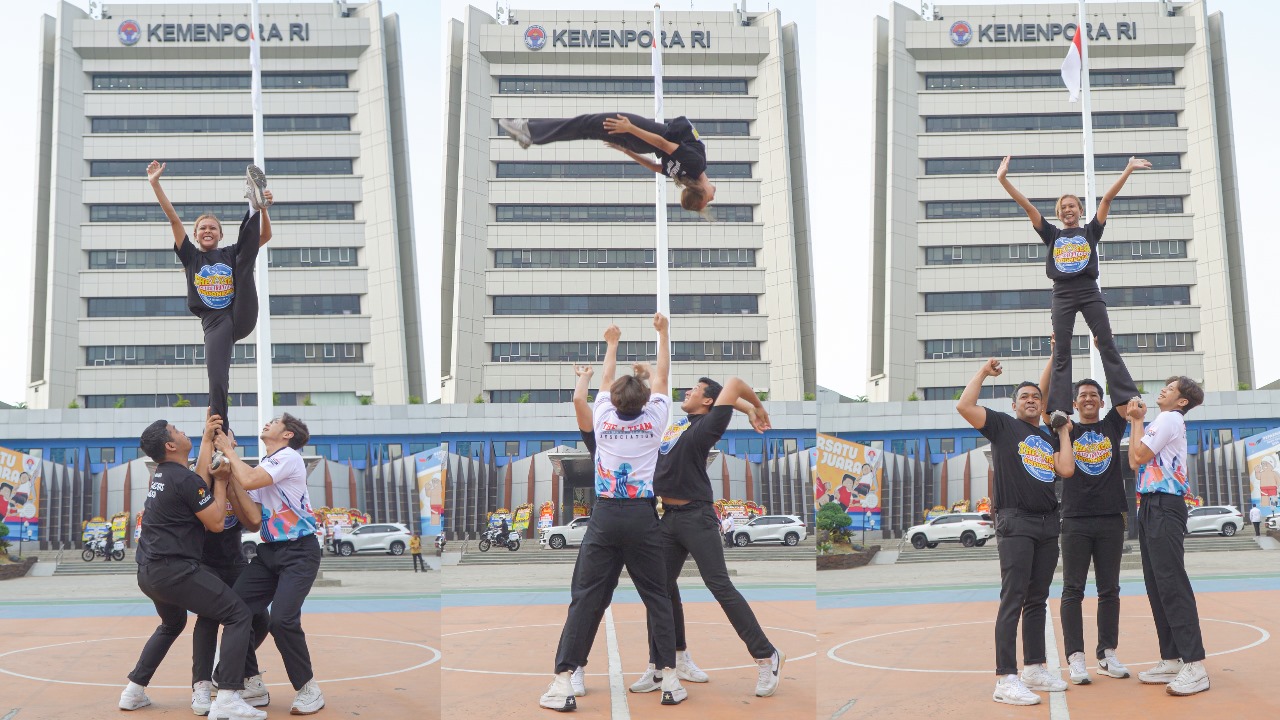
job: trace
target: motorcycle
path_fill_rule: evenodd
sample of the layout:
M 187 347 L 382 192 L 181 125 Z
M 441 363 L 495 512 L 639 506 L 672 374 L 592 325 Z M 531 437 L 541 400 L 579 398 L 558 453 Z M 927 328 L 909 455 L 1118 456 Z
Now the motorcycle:
M 501 537 L 501 532 L 500 528 L 489 528 L 482 536 L 478 542 L 478 547 L 481 552 L 487 552 L 491 546 L 495 546 L 504 547 L 513 552 L 519 550 L 521 541 L 520 542 L 519 533 L 515 531 L 510 531 L 505 538 Z
M 102 539 L 96 541 L 92 541 L 83 550 L 81 554 L 82 560 L 86 562 L 90 562 L 96 557 L 100 557 L 105 558 L 105 543 Z M 123 561 L 125 557 L 125 551 L 121 548 L 117 547 L 112 551 L 111 558 L 116 561 Z

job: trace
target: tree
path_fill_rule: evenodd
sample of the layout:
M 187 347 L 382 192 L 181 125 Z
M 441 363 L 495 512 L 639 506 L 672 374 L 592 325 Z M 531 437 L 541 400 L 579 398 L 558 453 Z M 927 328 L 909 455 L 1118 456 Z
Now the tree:
M 758 398 L 761 402 L 767 401 L 769 396 L 769 391 L 763 391 L 756 394 Z
M 74 399 L 68 403 L 68 409 L 78 409 L 80 406 L 77 400 Z
M 364 406 L 368 406 L 373 404 L 373 396 L 369 395 L 370 396 L 358 396 L 360 404 Z
M 917 393 L 914 391 L 907 397 L 907 401 L 912 401 L 912 402 L 921 400 Z
M 529 403 L 531 396 L 529 392 L 523 392 L 519 397 L 518 402 L 522 404 Z
M 116 409 L 120 409 L 125 407 L 126 401 L 124 397 L 118 397 L 112 406 Z
M 812 392 L 805 392 L 803 395 L 803 399 L 806 401 L 812 401 L 816 400 L 816 394 Z
M 471 401 L 475 404 L 484 404 L 485 400 L 483 394 L 484 393 L 478 393 L 476 397 Z
M 173 407 L 191 407 L 191 402 L 180 394 L 178 394 L 177 397 L 178 398 Z
M 408 404 L 415 405 L 422 404 L 422 398 L 418 396 L 414 395 L 410 395 L 408 399 Z
M 825 542 L 832 532 L 837 532 L 851 525 L 853 521 L 839 502 L 826 502 L 819 509 L 816 521 L 816 528 L 822 535 L 818 542 Z

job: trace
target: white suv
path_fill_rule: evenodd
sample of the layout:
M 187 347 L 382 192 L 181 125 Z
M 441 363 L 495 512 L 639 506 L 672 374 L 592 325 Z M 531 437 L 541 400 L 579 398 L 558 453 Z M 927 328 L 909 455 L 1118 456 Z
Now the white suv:
M 540 546 L 555 549 L 562 549 L 570 545 L 580 545 L 588 528 L 590 516 L 577 517 L 567 525 L 551 527 L 542 530 L 539 539 Z
M 799 516 L 777 515 L 764 515 L 756 518 L 746 524 L 734 528 L 732 537 L 735 546 L 743 547 L 756 542 L 779 542 L 789 546 L 795 546 L 807 536 L 806 528 L 803 520 Z
M 1244 526 L 1246 521 L 1241 512 L 1235 506 L 1205 506 L 1207 507 L 1190 508 L 1188 512 L 1187 529 L 1187 534 L 1208 533 L 1214 533 L 1229 537 L 1235 535 L 1237 531 Z
M 965 547 L 982 546 L 995 535 L 994 521 L 988 513 L 954 513 L 941 516 L 926 524 L 914 526 L 908 529 L 905 535 L 915 549 L 934 548 L 941 542 L 958 542 Z
M 399 523 L 382 523 L 364 525 L 342 536 L 337 552 L 343 556 L 350 556 L 355 553 L 369 551 L 380 551 L 394 555 L 402 555 L 408 547 L 412 534 L 407 526 Z

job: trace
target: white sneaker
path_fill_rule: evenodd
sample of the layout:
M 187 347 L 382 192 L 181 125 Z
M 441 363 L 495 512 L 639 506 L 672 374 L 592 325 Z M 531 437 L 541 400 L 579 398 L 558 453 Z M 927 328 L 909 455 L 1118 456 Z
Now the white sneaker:
M 1085 656 L 1083 652 L 1075 652 L 1068 658 L 1070 682 L 1077 685 L 1090 684 L 1091 678 L 1086 667 Z
M 209 681 L 201 681 L 194 684 L 192 693 L 191 708 L 194 715 L 199 716 L 207 716 L 210 712 L 212 692 L 212 683 Z
M 527 119 L 501 119 L 498 121 L 501 129 L 518 142 L 523 149 L 527 149 L 532 143 Z
M 705 683 L 709 681 L 708 675 L 697 666 L 692 660 L 689 651 L 677 651 L 677 673 L 680 679 L 685 681 L 699 683 Z
M 1172 682 L 1179 674 L 1183 666 L 1181 659 L 1162 659 L 1156 666 L 1149 670 L 1139 672 L 1139 680 L 1145 684 L 1167 684 Z
M 761 697 L 769 697 L 775 693 L 781 678 L 780 672 L 785 662 L 785 653 L 775 648 L 773 655 L 769 658 L 756 660 L 758 675 L 755 695 Z
M 646 693 L 661 689 L 663 678 L 661 672 L 657 670 L 654 664 L 649 664 L 645 672 L 642 677 L 630 686 L 629 691 L 637 693 Z
M 565 672 L 557 674 L 545 693 L 541 697 L 539 703 L 541 707 L 552 709 L 561 712 L 567 712 L 576 710 L 576 700 L 570 677 L 572 673 Z
M 678 704 L 687 698 L 687 692 L 680 683 L 680 679 L 677 671 L 673 668 L 664 668 L 662 675 L 661 688 L 661 704 L 666 705 L 674 705 Z
M 315 680 L 311 679 L 297 694 L 289 712 L 294 715 L 306 715 L 313 714 L 324 708 L 325 704 L 322 692 Z
M 1041 703 L 1041 698 L 1027 688 L 1017 674 L 1010 674 L 998 679 L 993 695 L 993 700 L 1000 703 L 1015 705 L 1033 705 Z
M 241 696 L 247 704 L 253 707 L 264 707 L 270 704 L 270 696 L 261 675 L 257 675 L 245 679 L 245 687 L 241 692 Z
M 119 704 L 119 709 L 133 711 L 151 705 L 151 701 L 145 692 L 145 688 L 139 686 L 135 689 L 132 682 L 121 694 Z
M 220 451 L 215 451 L 211 457 L 210 466 L 210 471 L 216 471 L 221 468 L 225 461 L 225 455 Z
M 1210 682 L 1202 662 L 1198 661 L 1184 664 L 1174 680 L 1166 686 L 1166 692 L 1171 695 L 1178 696 L 1185 696 L 1207 691 L 1210 687 Z
M 579 697 L 585 696 L 587 692 L 585 688 L 584 668 L 580 666 L 573 671 L 570 678 L 574 696 Z
M 267 186 L 266 174 L 258 166 L 251 164 L 246 167 L 246 195 L 251 205 L 255 210 L 260 211 L 267 207 L 267 201 L 264 192 Z
M 1130 677 L 1130 671 L 1118 660 L 1113 649 L 1108 649 L 1104 651 L 1104 658 L 1099 661 L 1098 673 L 1114 678 L 1121 679 L 1125 679 Z
M 267 713 L 249 706 L 241 697 L 239 691 L 224 689 L 220 689 L 211 705 L 209 713 L 210 720 L 263 720 L 267 719 Z
M 1019 678 L 1030 691 L 1043 691 L 1058 692 L 1066 690 L 1068 686 L 1066 681 L 1062 680 L 1057 673 L 1052 672 L 1043 664 L 1027 665 Z

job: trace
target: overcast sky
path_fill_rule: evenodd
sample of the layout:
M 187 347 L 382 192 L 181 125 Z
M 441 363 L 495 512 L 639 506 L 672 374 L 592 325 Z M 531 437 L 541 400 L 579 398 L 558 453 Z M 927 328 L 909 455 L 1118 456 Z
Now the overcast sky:
M 872 17 L 887 14 L 890 4 L 882 1 L 749 0 L 748 10 L 780 9 L 784 21 L 799 25 L 806 140 L 817 282 L 819 383 L 851 396 L 865 393 L 867 358 L 866 314 L 869 298 L 866 290 L 849 291 L 851 285 L 866 282 L 870 200 Z M 1269 62 L 1258 61 L 1274 42 L 1271 24 L 1258 21 L 1258 3 L 1253 0 L 1220 0 L 1209 3 L 1210 11 L 1221 10 L 1226 20 L 1232 105 L 1240 180 L 1257 385 L 1280 378 L 1280 333 L 1273 333 L 1268 268 L 1280 266 L 1280 250 L 1265 239 L 1265 208 L 1271 203 L 1267 168 L 1278 164 L 1280 148 L 1269 128 L 1279 109 Z M 438 398 L 439 354 L 435 324 L 439 316 L 440 200 L 443 89 L 444 27 L 449 18 L 461 18 L 468 3 L 493 13 L 493 3 L 417 0 L 383 0 L 384 12 L 399 13 L 406 33 L 405 63 L 410 69 L 407 101 L 420 287 L 425 322 L 428 398 Z M 29 108 L 6 116 L 11 157 L 2 181 L 6 204 L 12 208 L 3 257 L 11 275 L 0 286 L 0 305 L 11 322 L 9 352 L 0 355 L 0 401 L 24 400 L 28 335 L 30 329 L 31 259 L 35 161 L 38 31 L 39 15 L 57 13 L 55 0 L 36 0 L 14 5 L 9 12 L 10 37 L 0 48 L 0 64 L 9 69 L 3 78 L 3 93 L 12 108 Z M 651 10 L 652 0 L 513 0 L 514 10 L 542 8 L 613 8 Z M 664 6 L 669 10 L 730 10 L 732 0 L 675 0 Z M 71 3 L 86 8 L 87 0 Z

